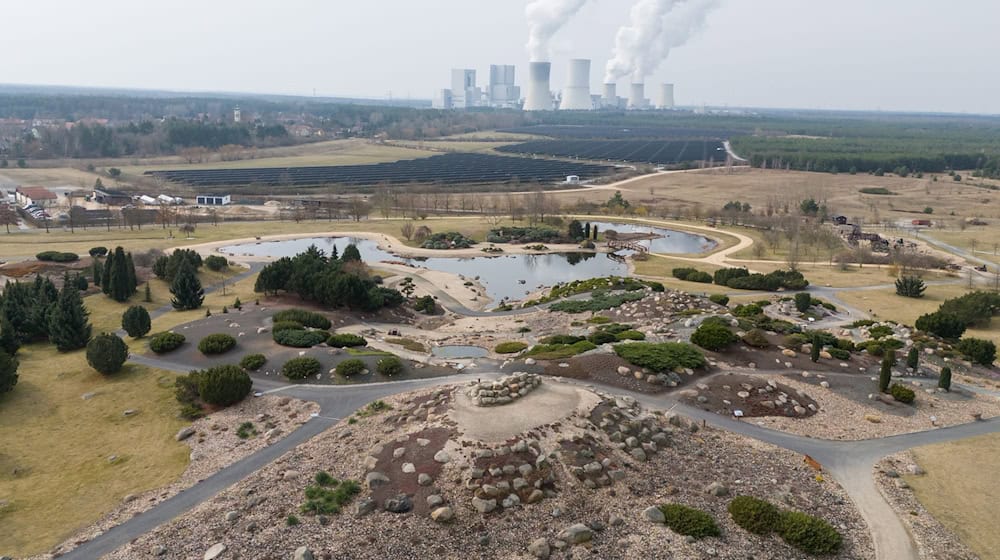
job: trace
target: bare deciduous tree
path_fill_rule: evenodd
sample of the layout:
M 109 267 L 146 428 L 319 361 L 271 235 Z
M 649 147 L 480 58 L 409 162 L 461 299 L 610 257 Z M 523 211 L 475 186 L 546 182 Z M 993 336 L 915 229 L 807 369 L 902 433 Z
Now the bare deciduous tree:
M 400 227 L 400 231 L 404 238 L 408 241 L 412 239 L 414 232 L 415 228 L 412 222 L 406 222 Z

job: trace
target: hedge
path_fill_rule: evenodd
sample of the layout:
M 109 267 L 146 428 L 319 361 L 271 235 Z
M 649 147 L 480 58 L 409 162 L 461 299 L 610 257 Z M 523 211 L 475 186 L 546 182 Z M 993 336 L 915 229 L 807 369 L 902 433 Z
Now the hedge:
M 206 355 L 215 355 L 227 352 L 236 346 L 236 339 L 229 335 L 224 333 L 209 334 L 199 341 L 198 347 L 199 351 Z
M 299 357 L 288 360 L 282 367 L 282 375 L 291 380 L 301 380 L 319 374 L 322 368 L 321 363 L 315 358 L 306 356 L 304 357 Z
M 79 260 L 79 256 L 77 254 L 73 253 L 54 251 L 46 251 L 36 254 L 36 259 L 40 261 L 55 262 L 61 263 L 66 262 L 73 262 Z
M 679 504 L 667 504 L 659 507 L 665 518 L 665 524 L 676 533 L 697 539 L 720 536 L 721 532 L 711 515 L 703 511 Z
M 336 366 L 336 373 L 343 376 L 348 377 L 360 374 L 366 369 L 365 363 L 359 359 L 349 359 L 341 362 Z
M 675 278 L 686 281 L 701 283 L 712 283 L 713 279 L 712 275 L 706 272 L 700 271 L 696 269 L 684 267 L 685 268 L 675 268 L 672 270 L 672 274 Z
M 493 350 L 498 354 L 513 354 L 518 353 L 526 349 L 528 345 L 522 342 L 513 341 L 509 342 L 504 342 L 497 345 Z
M 291 330 L 305 330 L 305 326 L 303 324 L 296 321 L 277 321 L 272 324 L 272 333 L 276 333 L 280 331 Z
M 730 299 L 728 296 L 721 294 L 713 294 L 709 296 L 709 300 L 714 303 L 724 306 L 728 305 Z
M 224 365 L 193 373 L 197 378 L 197 385 L 200 398 L 207 403 L 219 406 L 228 406 L 240 401 L 251 391 L 252 381 L 247 373 L 235 365 Z
M 159 354 L 169 352 L 174 350 L 181 346 L 186 340 L 184 335 L 168 331 L 155 334 L 150 339 L 150 349 L 155 353 Z
M 809 554 L 832 554 L 838 551 L 842 545 L 842 537 L 836 529 L 823 520 L 800 512 L 784 511 L 781 515 L 778 531 L 782 538 L 789 544 Z
M 781 521 L 781 514 L 777 507 L 767 501 L 749 496 L 741 495 L 731 500 L 727 508 L 735 523 L 749 532 L 761 535 L 766 535 L 778 529 Z
M 367 340 L 361 336 L 349 333 L 339 333 L 331 335 L 326 342 L 330 346 L 337 348 L 367 346 Z
M 286 329 L 287 330 L 274 331 L 272 334 L 273 340 L 280 345 L 298 348 L 307 348 L 315 346 L 324 342 L 327 338 L 327 331 L 310 331 Z
M 276 312 L 272 318 L 274 322 L 294 321 L 308 327 L 318 329 L 327 330 L 331 328 L 332 324 L 328 318 L 318 313 L 302 309 L 294 308 Z
M 688 344 L 674 342 L 658 343 L 635 342 L 615 345 L 614 350 L 617 355 L 634 365 L 658 372 L 672 371 L 676 368 L 696 368 L 704 366 L 706 362 L 704 355 L 696 348 Z

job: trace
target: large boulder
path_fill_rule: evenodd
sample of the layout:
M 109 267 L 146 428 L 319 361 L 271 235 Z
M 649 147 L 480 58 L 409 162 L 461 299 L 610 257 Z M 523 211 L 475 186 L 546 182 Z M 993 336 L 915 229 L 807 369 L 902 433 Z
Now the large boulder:
M 577 523 L 563 530 L 559 535 L 560 539 L 574 545 L 589 542 L 593 536 L 593 532 L 591 528 L 581 523 Z
M 642 517 L 647 521 L 654 523 L 661 524 L 665 523 L 665 515 L 659 507 L 655 506 L 651 506 L 642 511 Z
M 394 497 L 386 499 L 384 505 L 385 510 L 392 513 L 404 513 L 409 512 L 414 507 L 411 498 L 405 494 L 400 494 Z
M 545 560 L 549 558 L 551 551 L 548 542 L 545 538 L 539 538 L 531 543 L 528 547 L 528 552 L 533 556 L 541 560 Z

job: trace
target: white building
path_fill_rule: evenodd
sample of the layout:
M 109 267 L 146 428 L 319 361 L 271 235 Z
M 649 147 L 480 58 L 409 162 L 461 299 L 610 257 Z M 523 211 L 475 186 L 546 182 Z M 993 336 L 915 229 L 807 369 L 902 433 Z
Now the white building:
M 501 108 L 511 108 L 516 107 L 520 100 L 520 87 L 515 85 L 515 66 L 511 65 L 490 65 L 490 81 L 488 93 L 490 106 Z
M 432 107 L 435 109 L 440 109 L 449 110 L 454 108 L 453 102 L 452 91 L 451 89 L 440 89 L 437 93 L 432 101 Z
M 451 91 L 453 108 L 463 109 L 480 106 L 482 95 L 481 89 L 476 86 L 476 71 L 473 69 L 452 69 L 452 84 Z
M 196 205 L 214 206 L 227 205 L 232 204 L 231 195 L 196 195 Z

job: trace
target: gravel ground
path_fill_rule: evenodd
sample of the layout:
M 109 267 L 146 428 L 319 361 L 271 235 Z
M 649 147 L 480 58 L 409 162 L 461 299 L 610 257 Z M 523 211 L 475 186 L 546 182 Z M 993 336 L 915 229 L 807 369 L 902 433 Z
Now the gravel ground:
M 973 421 L 973 413 L 981 414 L 984 419 L 1000 415 L 1000 400 L 987 396 L 979 396 L 963 401 L 958 401 L 917 389 L 915 405 L 894 404 L 888 405 L 874 401 L 866 405 L 841 396 L 836 391 L 837 379 L 829 378 L 831 389 L 824 389 L 784 376 L 773 376 L 775 380 L 807 393 L 818 403 L 819 409 L 818 413 L 808 418 L 782 418 L 778 417 L 756 418 L 751 421 L 765 427 L 791 433 L 824 439 L 843 440 L 862 440 L 927 430 L 932 428 L 963 424 Z M 885 412 L 887 406 L 901 407 L 912 406 L 914 412 L 906 417 Z
M 190 462 L 180 479 L 170 485 L 135 495 L 126 496 L 122 503 L 96 523 L 88 527 L 58 546 L 50 553 L 34 557 L 38 559 L 49 558 L 68 552 L 79 544 L 92 538 L 190 487 L 220 470 L 279 440 L 308 420 L 311 414 L 319 411 L 319 406 L 315 403 L 282 397 L 247 398 L 239 404 L 213 413 L 192 423 L 196 433 L 184 441 L 191 449 Z M 236 434 L 238 427 L 245 422 L 253 422 L 258 435 L 245 439 L 239 438 Z M 271 438 L 265 437 L 265 426 L 271 426 L 276 429 Z
M 953 560 L 977 560 L 977 556 L 952 532 L 939 523 L 920 503 L 900 475 L 920 472 L 911 453 L 905 452 L 890 456 L 877 463 L 874 470 L 874 477 L 879 490 L 899 516 L 915 541 L 921 560 L 932 560 L 946 558 Z
M 212 545 L 223 544 L 228 550 L 222 558 L 260 559 L 289 558 L 298 547 L 307 546 L 318 558 L 335 559 L 483 558 L 529 559 L 527 546 L 539 537 L 556 546 L 559 532 L 575 523 L 585 523 L 595 528 L 591 542 L 554 551 L 551 558 L 657 558 L 694 559 L 798 558 L 802 556 L 774 536 L 757 538 L 734 525 L 725 510 L 729 498 L 707 494 L 705 486 L 716 481 L 728 486 L 733 494 L 750 494 L 827 519 L 843 533 L 846 547 L 832 558 L 870 558 L 874 554 L 865 524 L 840 487 L 832 481 L 820 481 L 798 455 L 722 431 L 692 428 L 685 419 L 649 415 L 625 400 L 606 402 L 642 423 L 667 433 L 670 443 L 660 446 L 648 462 L 640 462 L 616 447 L 604 430 L 591 423 L 588 411 L 568 410 L 564 419 L 528 430 L 508 442 L 516 453 L 516 442 L 526 442 L 548 456 L 552 493 L 537 504 L 515 506 L 484 515 L 471 508 L 474 485 L 470 487 L 472 455 L 488 447 L 502 453 L 497 444 L 472 443 L 446 415 L 421 410 L 417 405 L 427 392 L 396 396 L 387 402 L 408 415 L 385 413 L 361 419 L 354 425 L 341 423 L 187 514 L 109 555 L 116 560 L 148 558 L 155 549 L 164 559 L 201 558 Z M 454 521 L 439 524 L 423 513 L 396 514 L 379 511 L 357 517 L 354 505 L 331 517 L 313 517 L 298 512 L 314 473 L 324 469 L 337 478 L 361 480 L 377 462 L 373 458 L 435 427 L 458 429 L 458 434 L 444 446 L 451 457 L 431 486 L 455 512 Z M 647 507 L 668 502 L 682 503 L 709 511 L 721 526 L 723 536 L 691 542 L 663 526 L 646 521 L 640 513 Z M 596 456 L 610 456 L 624 473 L 623 479 L 590 490 L 571 470 L 572 461 L 564 462 L 558 442 L 573 439 L 593 445 Z M 288 515 L 295 515 L 301 523 L 288 526 Z M 503 407 L 495 407 L 498 422 L 503 422 Z M 364 488 L 356 503 L 371 494 Z

